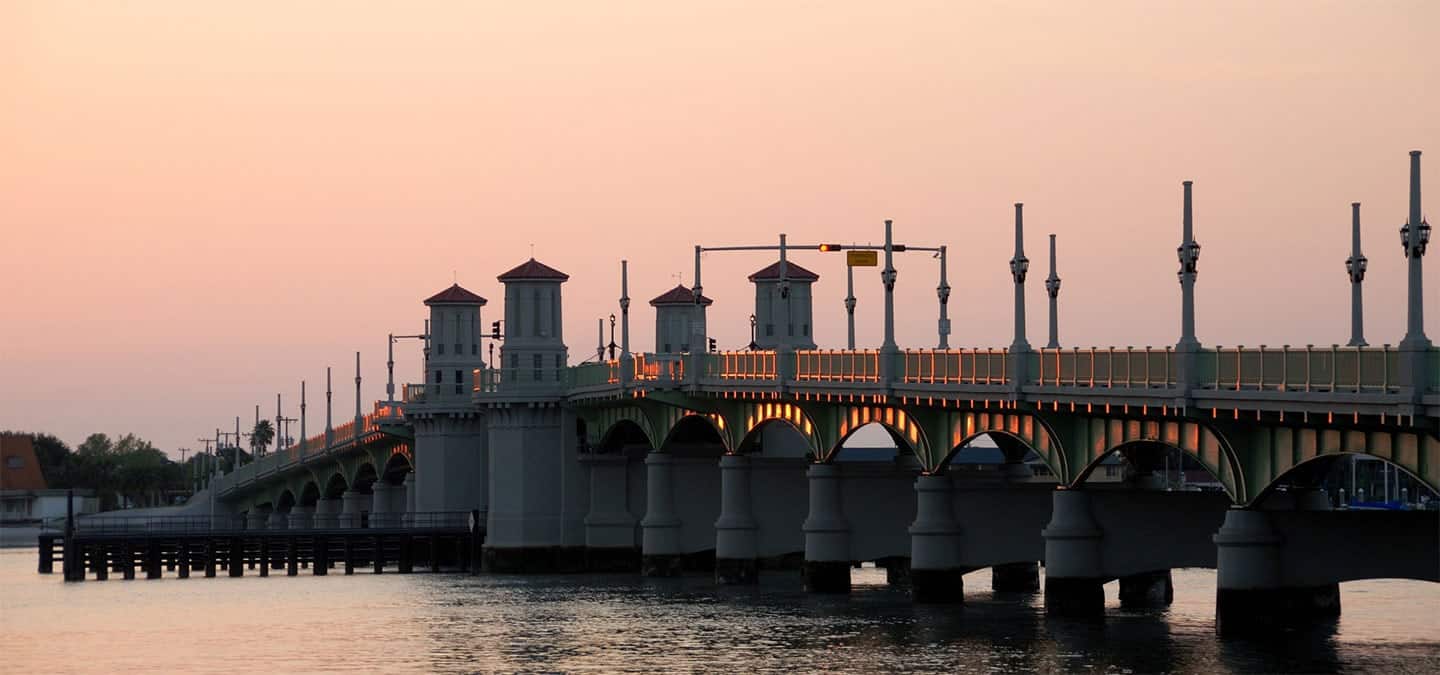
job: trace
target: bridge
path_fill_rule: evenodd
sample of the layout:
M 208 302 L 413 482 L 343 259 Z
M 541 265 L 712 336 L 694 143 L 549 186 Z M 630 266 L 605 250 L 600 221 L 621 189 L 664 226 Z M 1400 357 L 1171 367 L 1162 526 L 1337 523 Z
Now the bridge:
M 894 254 L 903 251 L 887 221 L 884 247 L 885 334 L 879 349 L 818 350 L 811 335 L 810 284 L 819 277 L 790 260 L 790 253 L 819 246 L 748 247 L 778 251 L 779 260 L 749 277 L 757 289 L 752 350 L 709 352 L 699 246 L 694 281 L 655 297 L 657 353 L 631 352 L 628 267 L 621 263 L 621 345 L 598 343 L 594 361 L 573 365 L 563 335 L 561 289 L 570 277 L 532 258 L 497 278 L 505 285 L 504 316 L 487 335 L 480 328 L 485 299 L 456 285 L 425 300 L 430 316 L 423 339 L 425 381 L 406 385 L 396 401 L 392 360 L 388 399 L 361 413 L 357 354 L 355 418 L 332 429 L 327 382 L 327 431 L 210 480 L 217 511 L 241 515 L 250 529 L 402 527 L 414 513 L 479 511 L 487 514 L 482 565 L 491 572 L 610 570 L 669 576 L 698 568 L 713 572 L 719 583 L 750 583 L 763 573 L 798 567 L 808 590 L 845 593 L 853 564 L 873 561 L 922 601 L 960 601 L 966 572 L 989 567 L 997 591 L 1039 591 L 1042 561 L 1046 610 L 1071 616 L 1102 612 L 1105 583 L 1118 579 L 1122 605 L 1165 604 L 1171 595 L 1169 570 L 1181 566 L 1218 568 L 1217 624 L 1223 632 L 1246 632 L 1337 615 L 1340 581 L 1388 577 L 1440 581 L 1440 523 L 1436 512 L 1357 509 L 1356 457 L 1377 459 L 1418 490 L 1440 491 L 1440 353 L 1424 334 L 1422 261 L 1431 230 L 1420 212 L 1420 152 L 1411 158 L 1410 210 L 1401 235 L 1408 276 L 1407 332 L 1396 345 L 1368 346 L 1364 338 L 1358 204 L 1351 259 L 1352 335 L 1346 346 L 1204 346 L 1196 337 L 1194 299 L 1200 250 L 1191 216 L 1192 184 L 1184 183 L 1179 263 L 1180 333 L 1176 344 L 1157 347 L 1060 347 L 1052 238 L 1048 346 L 1032 347 L 1027 340 L 1023 206 L 1015 207 L 1014 340 L 1003 348 L 905 349 L 895 343 Z M 856 448 L 852 438 L 864 427 L 882 429 L 894 448 Z M 942 346 L 949 332 L 942 265 L 939 333 Z

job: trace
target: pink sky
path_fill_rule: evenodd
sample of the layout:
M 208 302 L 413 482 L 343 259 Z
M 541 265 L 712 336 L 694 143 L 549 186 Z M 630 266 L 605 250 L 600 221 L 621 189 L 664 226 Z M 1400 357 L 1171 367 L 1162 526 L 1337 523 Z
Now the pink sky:
M 276 391 L 295 404 L 302 377 L 311 383 L 311 433 L 322 427 L 324 366 L 338 368 L 337 417 L 353 411 L 352 352 L 364 351 L 366 402 L 383 396 L 385 333 L 417 332 L 425 315 L 421 300 L 453 280 L 492 300 L 484 321 L 498 318 L 502 294 L 495 276 L 530 255 L 566 272 L 566 335 L 574 361 L 592 352 L 596 318 L 617 310 L 619 259 L 631 260 L 636 349 L 652 345 L 654 312 L 643 302 L 689 276 L 693 244 L 771 243 L 782 230 L 795 242 L 879 241 L 889 217 L 901 242 L 951 246 L 953 346 L 1005 346 L 1010 338 L 1011 203 L 1026 202 L 1031 343 L 1044 344 L 1045 233 L 1060 235 L 1061 337 L 1065 345 L 1170 345 L 1178 335 L 1176 264 L 1182 179 L 1196 180 L 1196 235 L 1202 245 L 1196 331 L 1205 345 L 1343 343 L 1348 337 L 1349 202 L 1363 201 L 1368 339 L 1398 343 L 1404 324 L 1404 264 L 1396 230 L 1405 217 L 1409 149 L 1427 150 L 1430 203 L 1440 198 L 1440 56 L 1434 41 L 1440 2 L 819 3 L 626 3 L 76 2 L 11 0 L 0 5 L 0 428 L 51 432 L 74 444 L 90 432 L 137 433 L 171 451 L 260 410 L 272 418 Z M 752 298 L 743 276 L 770 261 L 759 254 L 708 257 L 705 278 L 713 334 L 725 349 L 745 344 Z M 899 340 L 903 347 L 935 346 L 935 263 L 910 253 L 899 258 Z M 797 256 L 820 275 L 815 329 L 821 346 L 844 346 L 844 272 L 840 257 Z M 859 342 L 874 347 L 882 334 L 877 270 L 859 273 Z M 420 358 L 412 343 L 397 358 L 398 380 L 415 380 Z M 1431 338 L 1440 306 L 1435 264 L 1427 278 Z

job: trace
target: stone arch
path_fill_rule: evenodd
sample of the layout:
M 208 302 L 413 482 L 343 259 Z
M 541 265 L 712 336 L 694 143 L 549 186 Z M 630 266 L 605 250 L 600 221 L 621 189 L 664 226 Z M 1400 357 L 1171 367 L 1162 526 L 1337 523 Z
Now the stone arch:
M 406 453 L 395 452 L 391 454 L 385 463 L 380 474 L 380 479 L 393 485 L 402 484 L 406 477 L 413 469 L 412 457 Z
M 825 461 L 834 461 L 839 458 L 846 442 L 862 429 L 869 427 L 878 427 L 884 430 L 900 451 L 907 452 L 923 463 L 923 448 L 928 447 L 927 439 L 923 431 L 909 416 L 903 409 L 897 414 L 892 414 L 888 423 L 883 417 L 852 427 L 842 421 L 840 432 Z
M 297 505 L 307 507 L 314 507 L 321 497 L 321 492 L 318 481 L 311 480 L 304 483 L 297 498 Z
M 1117 454 L 1123 457 L 1127 463 L 1141 471 L 1162 468 L 1164 461 L 1163 453 L 1176 452 L 1200 465 L 1208 473 L 1219 482 L 1226 484 L 1224 479 L 1216 467 L 1204 462 L 1193 453 L 1177 445 L 1149 439 L 1136 439 L 1122 442 L 1089 462 L 1072 479 L 1069 486 L 1074 487 L 1082 485 L 1104 462 L 1106 458 Z M 1233 499 L 1234 495 L 1227 484 L 1227 492 Z
M 710 437 L 719 444 L 723 452 L 730 452 L 732 448 L 728 435 L 724 432 L 725 426 L 724 418 L 717 414 L 705 414 L 688 411 L 677 419 L 670 426 L 662 442 L 653 448 L 658 451 L 668 451 L 672 445 L 682 442 L 692 442 Z
M 323 486 L 320 491 L 320 497 L 324 499 L 337 499 L 341 497 L 345 491 L 349 489 L 349 483 L 342 472 L 337 470 L 329 474 L 330 475 L 323 481 Z
M 783 423 L 795 429 L 805 440 L 813 457 L 818 461 L 828 461 L 829 451 L 834 447 L 822 441 L 820 428 L 806 411 L 794 403 L 783 402 L 747 403 L 739 415 L 744 417 L 743 433 L 735 446 L 736 451 L 751 444 L 765 425 L 772 423 Z
M 605 442 L 620 424 L 625 423 L 632 424 L 638 428 L 652 449 L 657 448 L 656 440 L 659 436 L 645 411 L 634 405 L 623 405 L 584 410 L 581 416 L 577 416 L 576 434 L 583 434 L 579 440 L 592 452 L 596 452 Z
M 1343 459 L 1351 457 L 1366 457 L 1376 459 L 1388 466 L 1396 469 L 1430 491 L 1432 495 L 1440 495 L 1439 491 L 1422 476 L 1410 468 L 1390 459 L 1368 452 L 1340 451 L 1309 457 L 1281 472 L 1259 489 L 1250 501 L 1254 504 L 1262 504 L 1282 486 L 1289 484 L 1292 480 L 1309 478 L 1315 482 L 1329 472 L 1333 465 Z M 1355 494 L 1347 496 L 1353 498 Z
M 946 454 L 933 465 L 927 467 L 927 471 L 942 472 L 963 446 L 984 434 L 996 439 L 997 445 L 1006 444 L 1035 452 L 1055 476 L 1064 484 L 1070 475 L 1068 462 L 1057 434 L 1045 420 L 1033 414 L 1011 411 L 969 411 L 950 414 L 947 425 L 949 436 Z
M 1404 428 L 1341 429 L 1293 426 L 1249 427 L 1223 422 L 1217 424 L 1229 438 L 1236 439 L 1246 450 L 1244 455 L 1245 483 L 1249 489 L 1241 503 L 1251 503 L 1268 493 L 1277 481 L 1294 467 L 1316 458 L 1341 454 L 1361 454 L 1383 459 L 1400 468 L 1434 491 L 1440 492 L 1440 438 L 1428 432 Z
M 1080 420 L 1086 440 L 1083 456 L 1076 448 L 1076 459 L 1082 459 L 1084 464 L 1072 467 L 1073 472 L 1066 482 L 1069 487 L 1078 487 L 1100 464 L 1106 456 L 1138 443 L 1146 443 L 1178 449 L 1206 469 L 1223 485 L 1228 496 L 1237 504 L 1245 502 L 1245 482 L 1242 467 L 1228 441 L 1206 425 L 1192 420 L 1158 420 L 1088 418 Z
M 617 420 L 601 435 L 599 442 L 591 446 L 590 451 L 599 454 L 618 454 L 624 452 L 627 447 L 643 446 L 649 451 L 659 448 L 643 425 L 629 418 Z
M 349 489 L 362 493 L 369 493 L 372 485 L 380 478 L 380 474 L 373 462 L 367 460 L 359 464 L 355 469 L 349 481 Z
M 274 499 L 274 510 L 281 513 L 288 513 L 297 503 L 296 497 L 293 491 L 289 489 L 285 489 Z
M 1042 452 L 1023 437 L 1009 430 L 993 430 L 976 432 L 961 438 L 950 447 L 947 453 L 930 473 L 938 475 L 947 472 L 953 460 L 974 441 L 983 437 L 991 439 L 1004 456 L 1007 463 L 1023 463 L 1030 454 L 1034 453 L 1045 465 L 1052 475 L 1058 478 L 1063 477 L 1063 453 L 1055 452 Z

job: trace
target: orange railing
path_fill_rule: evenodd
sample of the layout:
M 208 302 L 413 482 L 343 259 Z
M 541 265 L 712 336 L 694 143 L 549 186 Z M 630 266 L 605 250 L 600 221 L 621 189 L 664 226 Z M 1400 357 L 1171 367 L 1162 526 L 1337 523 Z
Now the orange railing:
M 1008 378 L 1008 349 L 960 349 L 956 350 L 908 350 L 903 353 L 903 382 L 915 384 L 983 384 L 987 385 L 1004 384 Z
M 796 380 L 808 382 L 880 382 L 880 353 L 874 350 L 802 350 L 796 352 Z
M 731 351 L 706 354 L 706 376 L 730 380 L 776 380 L 778 364 L 775 351 Z

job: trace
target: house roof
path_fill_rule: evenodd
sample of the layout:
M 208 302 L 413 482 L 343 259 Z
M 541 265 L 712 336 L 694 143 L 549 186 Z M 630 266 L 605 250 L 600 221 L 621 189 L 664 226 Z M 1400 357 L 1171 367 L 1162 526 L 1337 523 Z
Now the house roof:
M 812 282 L 818 280 L 819 276 L 795 263 L 787 261 L 786 278 L 791 281 Z M 748 276 L 750 282 L 761 281 L 778 281 L 780 277 L 780 261 L 776 262 Z
M 488 303 L 486 299 L 471 292 L 455 283 L 450 287 L 432 296 L 424 301 L 424 305 L 448 304 L 471 305 L 484 305 Z
M 529 280 L 556 281 L 563 282 L 569 279 L 568 275 L 542 263 L 531 257 L 529 260 L 497 277 L 502 282 Z
M 695 296 L 692 289 L 677 284 L 676 287 L 651 300 L 649 304 L 653 306 L 668 305 L 695 305 Z M 701 294 L 699 305 L 708 306 L 712 304 L 713 300 Z
M 46 490 L 47 485 L 34 449 L 32 437 L 24 434 L 0 434 L 0 490 Z

